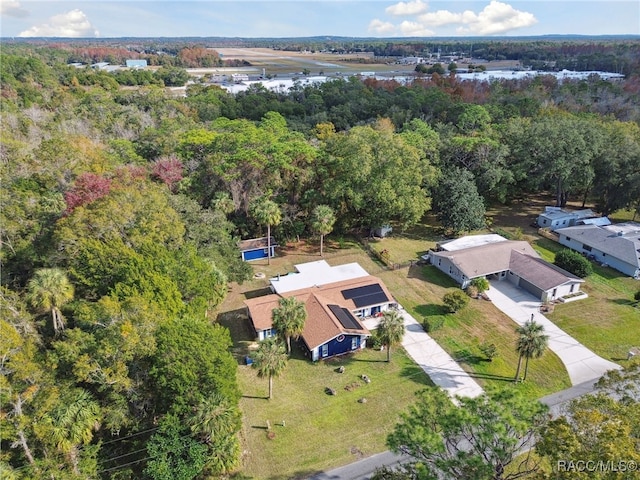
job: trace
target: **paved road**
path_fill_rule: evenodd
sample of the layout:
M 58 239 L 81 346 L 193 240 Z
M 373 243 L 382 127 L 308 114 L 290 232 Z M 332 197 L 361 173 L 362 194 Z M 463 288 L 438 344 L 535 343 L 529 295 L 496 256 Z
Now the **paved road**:
M 371 478 L 376 469 L 385 466 L 392 466 L 409 461 L 411 457 L 405 456 L 397 455 L 389 451 L 386 451 L 366 458 L 348 465 L 317 474 L 308 478 L 308 480 L 367 480 Z M 583 395 L 593 392 L 595 381 L 587 381 L 564 390 L 547 396 L 540 399 L 540 401 L 548 406 L 551 414 L 554 418 L 563 414 L 563 409 L 568 402 Z
M 495 281 L 491 283 L 491 288 L 486 292 L 496 307 L 513 319 L 517 324 L 522 325 L 528 320 L 532 318 L 538 323 L 543 325 L 546 333 L 549 337 L 549 349 L 555 353 L 565 365 L 573 386 L 586 382 L 598 380 L 606 371 L 622 368 L 620 366 L 597 355 L 558 327 L 551 321 L 539 312 L 541 302 L 535 297 L 523 289 L 517 287 L 508 281 Z
M 473 378 L 434 340 L 427 334 L 420 323 L 400 306 L 400 312 L 404 318 L 405 332 L 402 342 L 402 346 L 415 363 L 420 366 L 436 385 L 447 391 L 450 396 L 475 397 L 482 394 L 483 390 Z M 376 328 L 379 321 L 378 317 L 363 321 L 365 325 L 370 330 Z

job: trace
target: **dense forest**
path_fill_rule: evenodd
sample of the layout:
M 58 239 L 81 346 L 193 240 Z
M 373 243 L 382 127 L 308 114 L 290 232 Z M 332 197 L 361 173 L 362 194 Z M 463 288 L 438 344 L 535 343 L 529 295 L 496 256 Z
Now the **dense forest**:
M 234 96 L 219 87 L 196 82 L 188 85 L 185 97 L 175 97 L 163 88 L 188 65 L 220 61 L 211 51 L 183 52 L 183 45 L 160 45 L 168 59 L 160 74 L 143 72 L 133 88 L 115 74 L 69 66 L 68 62 L 105 60 L 114 51 L 94 51 L 105 46 L 64 46 L 22 43 L 4 45 L 0 57 L 2 186 L 1 190 L 0 393 L 2 406 L 0 463 L 3 479 L 56 478 L 170 479 L 215 478 L 241 469 L 239 393 L 229 331 L 215 322 L 216 310 L 225 297 L 228 282 L 244 282 L 253 272 L 240 259 L 236 241 L 266 233 L 258 206 L 272 201 L 279 206 L 282 221 L 270 230 L 281 241 L 314 234 L 312 212 L 322 204 L 334 211 L 336 233 L 365 233 L 384 223 L 407 229 L 433 210 L 447 230 L 458 232 L 482 226 L 485 206 L 512 202 L 536 192 L 554 191 L 559 206 L 575 200 L 593 203 L 602 214 L 640 207 L 640 45 L 636 42 L 602 42 L 595 50 L 609 52 L 629 74 L 623 81 L 605 81 L 596 76 L 580 81 L 559 82 L 551 77 L 478 83 L 435 74 L 407 83 L 350 77 L 273 93 L 259 86 Z M 490 52 L 524 51 L 516 42 L 484 46 Z M 587 47 L 572 55 L 594 55 Z

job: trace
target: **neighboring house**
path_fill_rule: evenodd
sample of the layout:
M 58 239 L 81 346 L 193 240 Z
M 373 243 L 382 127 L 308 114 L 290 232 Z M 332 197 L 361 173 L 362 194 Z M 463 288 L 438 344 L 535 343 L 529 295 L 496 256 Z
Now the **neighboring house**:
M 294 297 L 303 302 L 307 313 L 307 318 L 301 338 L 301 342 L 308 356 L 314 361 L 358 350 L 366 346 L 366 339 L 370 336 L 370 332 L 362 323 L 362 318 L 378 314 L 388 309 L 395 301 L 381 280 L 370 275 L 356 263 L 331 267 L 324 261 L 296 265 L 296 273 L 271 279 L 272 290 L 276 293 L 246 300 L 245 304 L 258 340 L 262 340 L 276 334 L 272 324 L 272 310 L 278 307 L 280 299 L 284 297 Z M 323 272 L 328 273 L 326 278 L 317 275 Z
M 241 253 L 242 259 L 244 261 L 251 261 L 275 256 L 275 249 L 277 245 L 274 238 L 272 236 L 270 241 L 271 251 L 269 252 L 268 238 L 266 237 L 243 240 L 238 243 L 238 247 Z
M 474 235 L 455 240 L 459 246 L 472 245 L 447 251 L 430 252 L 430 260 L 432 264 L 455 280 L 463 289 L 470 285 L 473 279 L 483 277 L 492 280 L 507 280 L 531 293 L 544 302 L 553 300 L 579 292 L 583 280 L 541 259 L 527 241 L 514 241 L 493 239 L 487 243 L 487 238 L 474 239 Z
M 576 225 L 579 221 L 587 219 L 595 218 L 596 214 L 590 209 L 585 209 L 572 211 L 563 209 L 559 207 L 553 207 L 547 206 L 544 213 L 540 214 L 537 219 L 538 226 L 542 228 L 549 228 L 552 232 L 557 229 Z
M 592 225 L 581 225 L 560 229 L 555 232 L 559 235 L 559 242 L 566 247 L 586 255 L 590 258 L 637 279 L 640 278 L 640 223 L 632 222 L 604 226 Z

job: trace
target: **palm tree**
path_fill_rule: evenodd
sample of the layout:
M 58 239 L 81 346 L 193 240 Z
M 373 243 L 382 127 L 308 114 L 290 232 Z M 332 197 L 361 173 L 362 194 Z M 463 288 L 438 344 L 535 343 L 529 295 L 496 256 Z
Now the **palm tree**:
M 260 343 L 259 347 L 253 355 L 253 362 L 252 366 L 257 369 L 259 377 L 263 377 L 268 376 L 269 380 L 269 394 L 268 398 L 272 399 L 272 393 L 273 377 L 280 375 L 286 366 L 288 357 L 285 348 L 277 337 L 270 337 Z
M 101 414 L 99 405 L 85 389 L 73 389 L 65 394 L 62 400 L 54 410 L 44 418 L 44 423 L 49 429 L 48 439 L 53 443 L 60 452 L 67 455 L 72 466 L 74 473 L 79 474 L 78 466 L 79 460 L 79 446 L 88 444 L 93 439 L 93 431 L 97 431 L 100 425 Z
M 312 217 L 312 229 L 320 235 L 320 255 L 323 256 L 323 240 L 324 236 L 330 233 L 333 229 L 334 224 L 336 220 L 333 209 L 327 205 L 319 205 L 313 210 Z
M 206 467 L 215 475 L 229 473 L 239 468 L 240 454 L 240 447 L 238 442 L 237 433 L 241 427 L 241 415 L 237 407 L 233 405 L 228 399 L 218 393 L 214 393 L 201 401 L 190 421 L 191 431 L 204 443 L 209 445 L 211 454 Z
M 541 357 L 548 345 L 549 336 L 544 334 L 544 326 L 535 322 L 532 314 L 532 319 L 525 322 L 525 324 L 516 328 L 516 332 L 519 336 L 516 346 L 516 350 L 519 355 L 518 365 L 515 378 L 516 383 L 518 381 L 521 367 L 522 358 L 525 358 L 525 371 L 523 381 L 526 381 L 529 359 Z
M 285 338 L 287 346 L 287 352 L 291 354 L 291 337 L 297 338 L 302 334 L 306 320 L 307 314 L 304 303 L 298 300 L 294 297 L 281 298 L 279 302 L 279 307 L 273 309 L 272 314 L 273 327 Z
M 377 330 L 379 339 L 387 348 L 387 362 L 390 362 L 390 355 L 391 347 L 401 342 L 405 332 L 404 319 L 397 310 L 388 310 L 383 313 L 383 317 L 378 326 Z
M 261 224 L 266 224 L 268 229 L 267 237 L 268 247 L 268 263 L 270 266 L 271 250 L 271 225 L 278 225 L 281 221 L 282 217 L 282 213 L 278 205 L 274 202 L 266 198 L 262 197 L 254 201 L 250 209 L 251 211 L 251 215 Z
M 53 326 L 55 335 L 64 329 L 64 320 L 60 310 L 62 306 L 72 300 L 74 296 L 74 288 L 64 271 L 58 268 L 38 269 L 29 281 L 27 285 L 28 292 L 27 297 L 28 302 L 35 308 L 41 310 L 51 312 Z

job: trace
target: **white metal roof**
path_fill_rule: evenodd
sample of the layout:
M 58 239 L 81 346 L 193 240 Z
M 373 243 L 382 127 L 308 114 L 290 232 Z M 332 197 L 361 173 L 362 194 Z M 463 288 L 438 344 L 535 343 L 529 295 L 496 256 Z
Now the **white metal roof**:
M 463 237 L 449 241 L 439 243 L 438 245 L 442 250 L 449 251 L 455 251 L 468 248 L 484 245 L 505 241 L 508 240 L 507 239 L 497 234 L 485 234 L 483 235 L 472 235 Z
M 368 276 L 370 274 L 357 263 L 352 263 L 335 266 L 331 266 L 324 260 L 295 265 L 297 271 L 269 279 L 275 293 L 280 294 L 291 291 L 353 279 Z

